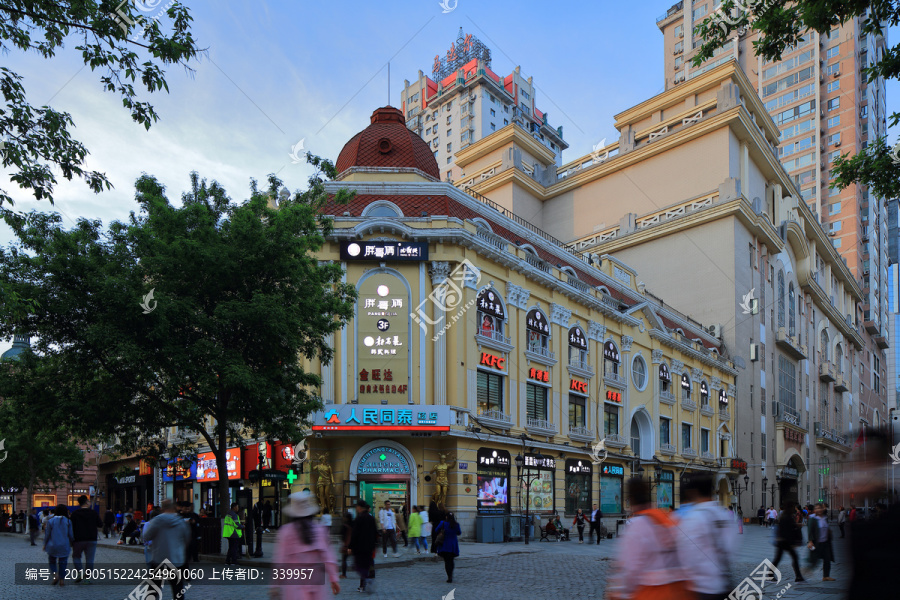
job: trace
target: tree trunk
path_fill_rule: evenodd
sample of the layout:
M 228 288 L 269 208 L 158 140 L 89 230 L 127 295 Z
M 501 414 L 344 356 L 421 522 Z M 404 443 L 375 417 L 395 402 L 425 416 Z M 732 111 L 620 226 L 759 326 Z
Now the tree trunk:
M 230 509 L 229 482 L 228 477 L 226 456 L 227 448 L 227 435 L 224 427 L 222 427 L 218 436 L 218 447 L 213 450 L 216 460 L 218 479 L 218 484 L 219 500 L 220 510 L 216 513 L 223 519 Z

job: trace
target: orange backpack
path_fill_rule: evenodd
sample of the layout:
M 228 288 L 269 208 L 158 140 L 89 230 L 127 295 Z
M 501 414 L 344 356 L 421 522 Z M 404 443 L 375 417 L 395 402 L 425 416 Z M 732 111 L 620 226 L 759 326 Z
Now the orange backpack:
M 687 581 L 681 580 L 658 586 L 642 586 L 636 589 L 633 596 L 633 600 L 693 600 L 696 595 L 687 586 Z M 659 526 L 667 529 L 677 526 L 668 514 L 659 509 L 649 509 L 635 513 L 635 516 L 642 515 L 650 518 Z M 674 538 L 668 535 L 659 536 L 663 544 L 675 545 Z M 671 550 L 677 551 L 676 547 Z

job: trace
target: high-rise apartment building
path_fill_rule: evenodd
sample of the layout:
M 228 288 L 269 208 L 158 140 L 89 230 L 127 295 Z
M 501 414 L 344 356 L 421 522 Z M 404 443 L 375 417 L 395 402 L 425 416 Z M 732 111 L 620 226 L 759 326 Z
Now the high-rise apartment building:
M 808 206 L 814 211 L 834 246 L 856 278 L 865 297 L 849 318 L 862 323 L 865 346 L 853 368 L 860 370 L 860 422 L 874 425 L 887 417 L 886 363 L 889 337 L 887 212 L 885 199 L 875 197 L 863 186 L 852 185 L 843 190 L 830 189 L 832 161 L 841 154 L 855 154 L 886 133 L 885 85 L 882 78 L 869 84 L 862 69 L 880 59 L 886 48 L 885 38 L 862 32 L 863 19 L 856 18 L 824 35 L 811 31 L 796 46 L 786 49 L 780 61 L 765 61 L 754 53 L 753 43 L 760 33 L 750 30 L 732 32 L 729 41 L 699 68 L 690 63 L 704 40 L 693 33 L 696 27 L 719 7 L 721 0 L 696 0 L 687 6 L 680 1 L 656 20 L 664 36 L 666 89 L 672 88 L 728 61 L 735 60 L 743 69 L 780 131 L 778 157 Z M 823 266 L 816 263 L 812 273 L 827 287 Z
M 536 106 L 536 91 L 532 77 L 524 78 L 518 66 L 510 75 L 500 76 L 492 71 L 490 50 L 472 34 L 464 34 L 461 27 L 458 37 L 444 56 L 435 55 L 431 78 L 420 70 L 417 79 L 411 83 L 406 79 L 401 95 L 402 107 L 408 128 L 418 133 L 429 145 L 439 166 L 442 180 L 454 181 L 461 173 L 454 161 L 455 153 L 513 122 L 519 123 L 540 143 L 555 155 L 557 166 L 562 164 L 561 152 L 569 146 L 564 140 L 562 127 L 550 127 L 546 113 Z

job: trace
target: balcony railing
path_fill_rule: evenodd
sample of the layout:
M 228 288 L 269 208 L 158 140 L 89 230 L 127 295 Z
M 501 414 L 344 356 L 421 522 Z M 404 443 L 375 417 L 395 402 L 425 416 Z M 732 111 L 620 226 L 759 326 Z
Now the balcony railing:
M 721 409 L 720 407 L 719 412 L 719 416 L 720 420 L 722 420 L 726 421 L 730 420 L 730 412 L 726 409 Z
M 510 415 L 498 410 L 478 411 L 478 420 L 488 425 L 503 429 L 509 429 L 512 423 L 512 419 Z
M 773 402 L 773 412 L 776 423 L 779 422 L 783 422 L 800 427 L 799 412 L 795 409 L 776 401 L 777 402 Z
M 700 457 L 703 460 L 712 462 L 716 460 L 712 453 L 708 451 L 703 451 L 705 452 L 701 452 Z
M 665 404 L 674 405 L 676 401 L 673 393 L 669 391 L 660 391 L 659 396 L 660 402 Z
M 624 389 L 626 386 L 626 380 L 624 376 L 615 372 L 611 370 L 607 370 L 609 371 L 604 372 L 604 381 L 606 385 L 620 389 Z
M 814 430 L 816 438 L 816 443 L 819 444 L 834 447 L 838 449 L 846 451 L 850 449 L 850 444 L 847 436 L 843 435 L 835 429 L 825 427 L 823 423 L 819 422 L 814 422 Z
M 626 440 L 623 436 L 614 433 L 610 433 L 605 435 L 606 446 L 609 446 L 619 448 L 624 448 L 627 444 Z
M 689 458 L 695 458 L 698 456 L 696 450 L 692 449 L 694 448 L 683 448 L 682 453 L 681 451 L 682 456 Z
M 500 351 L 507 352 L 511 351 L 513 347 L 510 338 L 503 335 L 501 331 L 486 329 L 478 329 L 476 335 L 476 342 L 483 345 Z
M 594 369 L 589 362 L 577 359 L 569 360 L 568 366 L 573 369 L 576 369 L 587 372 L 594 373 Z
M 506 240 L 499 236 L 482 228 L 478 228 L 476 231 L 476 237 L 484 240 L 491 245 L 501 250 L 507 250 L 508 243 Z
M 544 347 L 536 345 L 526 348 L 525 355 L 527 359 L 536 361 L 546 365 L 553 366 L 557 361 L 555 355 L 555 353 Z
M 662 443 L 664 444 L 660 444 L 660 454 L 673 455 L 676 453 L 676 449 L 674 445 L 666 443 Z
M 849 383 L 844 377 L 842 373 L 836 373 L 834 384 L 834 390 L 837 392 L 844 392 L 849 390 Z
M 530 265 L 544 272 L 550 273 L 550 265 L 538 257 L 526 251 L 525 258 L 526 262 Z
M 569 437 L 574 440 L 581 441 L 593 441 L 595 438 L 594 432 L 590 429 L 580 426 L 574 427 L 569 427 Z
M 826 382 L 835 381 L 835 369 L 833 364 L 829 361 L 822 361 L 819 365 L 819 372 L 820 380 Z
M 802 360 L 807 358 L 807 349 L 805 345 L 800 344 L 796 336 L 789 335 L 787 329 L 783 327 L 779 327 L 776 336 L 776 343 L 781 348 L 790 356 L 796 360 Z
M 697 409 L 696 403 L 689 399 L 682 398 L 681 405 L 684 410 L 693 411 Z
M 708 404 L 705 404 L 701 405 L 700 410 L 701 414 L 708 416 L 713 416 L 714 412 L 713 408 Z
M 529 417 L 526 418 L 526 429 L 530 430 L 536 433 L 547 435 L 555 435 L 558 431 L 558 427 L 548 420 Z

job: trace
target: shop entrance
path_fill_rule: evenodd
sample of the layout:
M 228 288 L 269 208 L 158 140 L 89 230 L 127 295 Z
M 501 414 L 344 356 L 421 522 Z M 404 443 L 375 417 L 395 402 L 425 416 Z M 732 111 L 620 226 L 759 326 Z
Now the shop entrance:
M 351 462 L 350 471 L 351 481 L 359 481 L 357 495 L 371 506 L 374 514 L 383 506 L 385 500 L 390 500 L 393 506 L 410 508 L 411 503 L 418 504 L 416 481 L 416 463 L 411 454 L 405 447 L 391 440 L 378 440 L 366 444 L 357 451 Z
M 287 497 L 289 490 L 284 482 L 264 479 L 260 481 L 259 498 L 264 510 L 263 518 L 265 527 L 279 527 L 281 524 L 281 508 Z M 271 507 L 271 511 L 265 510 L 267 503 Z M 268 515 L 268 521 L 266 521 L 266 515 Z
M 409 511 L 409 484 L 408 479 L 402 480 L 393 479 L 383 480 L 379 478 L 374 477 L 359 481 L 359 492 L 360 498 L 366 501 L 372 508 L 372 512 L 377 514 L 377 510 L 381 509 L 386 501 L 390 501 L 392 506 L 399 509 L 405 505 Z

